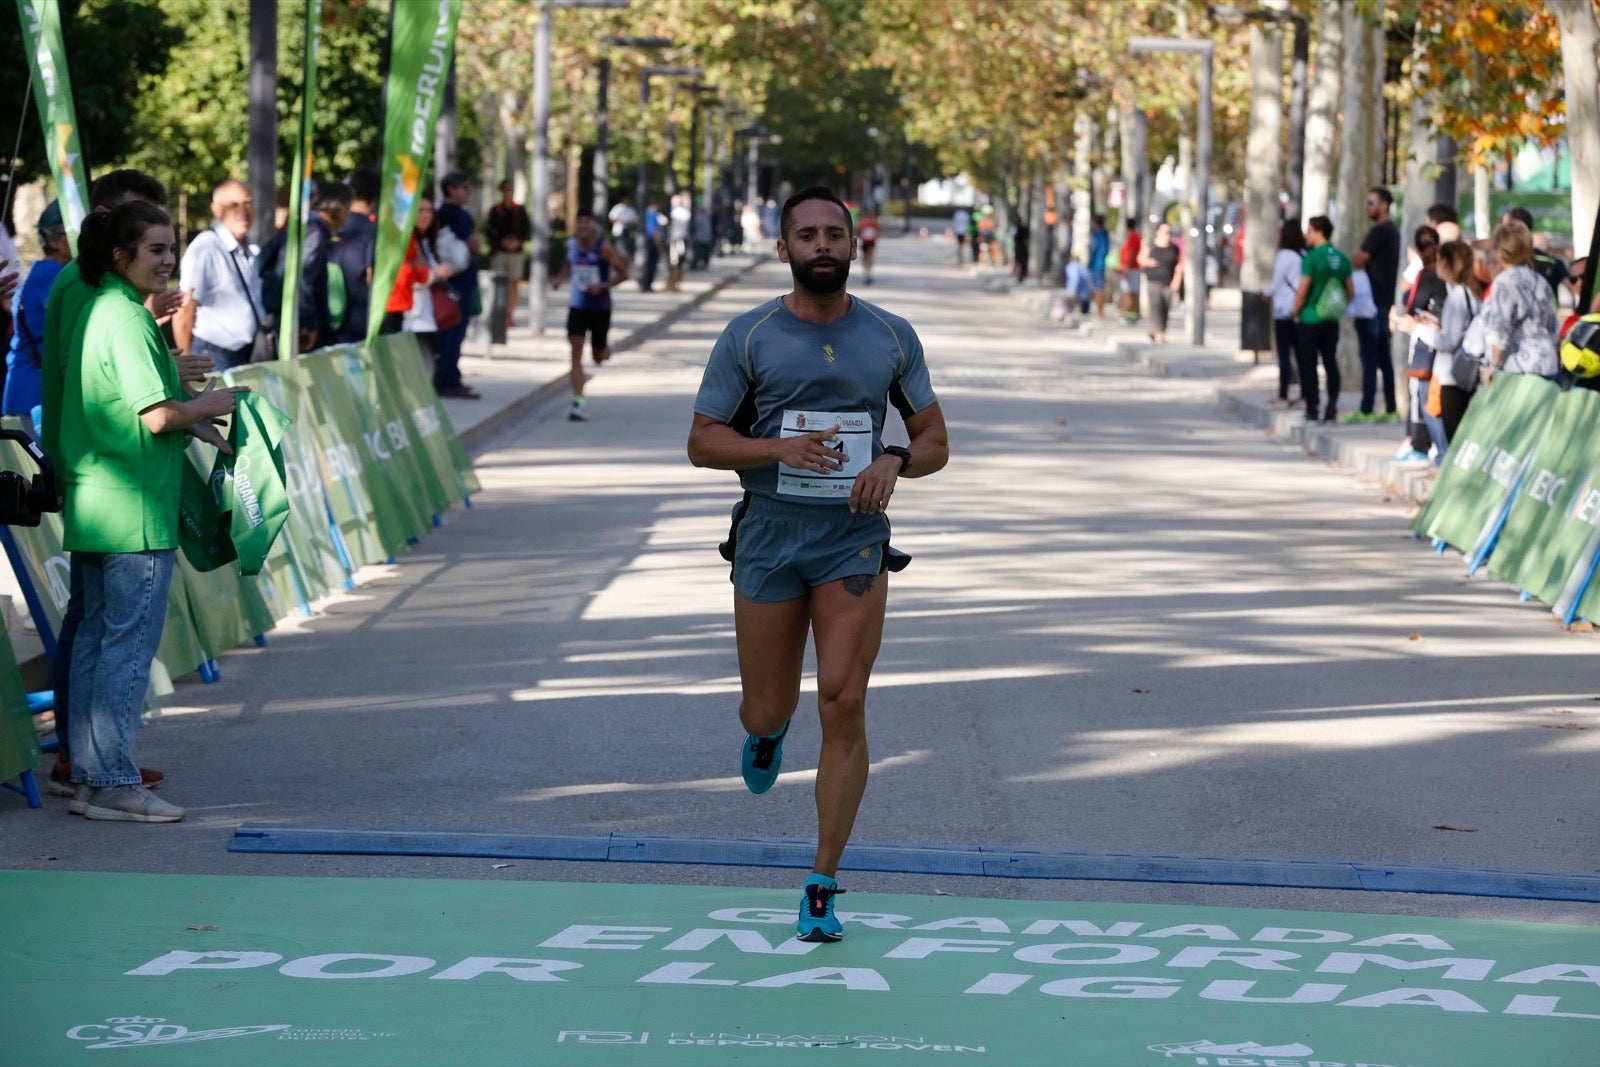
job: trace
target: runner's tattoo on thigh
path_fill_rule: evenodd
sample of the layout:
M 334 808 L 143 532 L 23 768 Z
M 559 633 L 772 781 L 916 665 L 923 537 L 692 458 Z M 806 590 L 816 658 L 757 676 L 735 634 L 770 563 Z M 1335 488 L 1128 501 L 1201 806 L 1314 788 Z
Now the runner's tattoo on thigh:
M 847 592 L 856 597 L 862 597 L 871 591 L 875 582 L 876 575 L 852 575 L 843 579 L 843 587 Z

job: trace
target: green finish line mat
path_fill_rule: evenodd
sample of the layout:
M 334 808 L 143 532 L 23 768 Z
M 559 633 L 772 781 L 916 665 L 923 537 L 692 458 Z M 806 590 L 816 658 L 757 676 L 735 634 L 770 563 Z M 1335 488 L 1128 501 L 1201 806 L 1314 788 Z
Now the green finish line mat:
M 1247 1067 L 1591 1067 L 1600 1060 L 1600 927 L 1142 904 L 997 900 L 852 892 L 838 901 L 847 937 L 836 945 L 792 940 L 797 890 L 434 880 L 265 878 L 0 871 L 1 1065 L 493 1065 L 941 1064 Z

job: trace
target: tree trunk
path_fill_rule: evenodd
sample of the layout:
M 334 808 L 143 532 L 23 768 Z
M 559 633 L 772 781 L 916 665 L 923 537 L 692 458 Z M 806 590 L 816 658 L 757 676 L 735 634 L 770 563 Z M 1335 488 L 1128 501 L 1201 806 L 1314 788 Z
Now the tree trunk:
M 1053 231 L 1051 269 L 1053 274 L 1059 277 L 1064 266 L 1071 233 L 1070 205 L 1071 200 L 1070 174 L 1065 158 L 1057 158 L 1054 164 L 1054 199 L 1057 219 Z
M 277 81 L 277 0 L 257 0 L 251 5 L 249 14 L 248 157 L 248 182 L 255 205 L 255 215 L 251 236 L 257 243 L 265 244 L 275 233 L 274 209 L 276 200 L 277 175 L 278 123 L 276 109 Z
M 1352 3 L 1341 6 L 1345 22 L 1343 63 L 1345 71 L 1340 144 L 1340 163 L 1336 186 L 1334 244 L 1348 256 L 1354 255 L 1371 227 L 1363 211 L 1364 191 L 1381 180 L 1382 66 L 1383 31 L 1381 25 L 1371 25 Z M 1360 382 L 1360 361 L 1351 321 L 1346 317 L 1340 324 L 1339 366 L 1347 382 Z
M 1072 194 L 1072 229 L 1071 248 L 1072 256 L 1086 263 L 1091 227 L 1092 201 L 1092 158 L 1094 146 L 1095 122 L 1088 112 L 1081 112 L 1074 121 L 1075 142 L 1074 147 Z
M 1474 196 L 1473 233 L 1476 239 L 1486 239 L 1490 236 L 1492 228 L 1492 219 L 1490 201 L 1492 186 L 1492 173 L 1488 166 L 1480 164 L 1472 168 Z
M 440 183 L 445 175 L 455 170 L 456 134 L 456 75 L 453 57 L 446 79 L 440 111 L 435 127 L 433 180 L 435 188 L 435 203 L 442 201 L 442 187 Z
M 1250 29 L 1251 95 L 1246 167 L 1247 173 L 1245 245 L 1239 280 L 1241 290 L 1261 292 L 1270 280 L 1277 245 L 1280 183 L 1280 152 L 1283 106 L 1283 62 L 1282 31 L 1275 25 L 1255 24 Z
M 1046 234 L 1045 214 L 1046 210 L 1046 192 L 1049 182 L 1048 161 L 1035 164 L 1030 184 L 1031 194 L 1028 221 L 1030 237 L 1029 262 L 1027 266 L 1029 275 L 1042 279 L 1046 278 L 1048 268 L 1047 257 L 1049 249 Z
M 1591 0 L 1545 0 L 1560 24 L 1567 116 L 1566 127 L 1571 157 L 1572 190 L 1571 203 L 1575 257 L 1589 255 L 1597 212 L 1600 208 L 1600 29 Z
M 1300 211 L 1302 222 L 1314 216 L 1328 214 L 1338 148 L 1337 121 L 1341 94 L 1344 41 L 1344 5 L 1338 0 L 1322 0 L 1316 17 L 1315 68 L 1308 96 L 1305 126 L 1305 150 Z
M 1434 190 L 1434 182 L 1431 172 L 1438 154 L 1435 138 L 1428 125 L 1427 119 L 1433 102 L 1425 98 L 1421 85 L 1425 73 L 1426 55 L 1418 49 L 1412 55 L 1412 82 L 1413 94 L 1409 117 L 1410 154 L 1405 166 L 1402 234 L 1408 242 L 1419 227 L 1427 223 L 1426 213 Z

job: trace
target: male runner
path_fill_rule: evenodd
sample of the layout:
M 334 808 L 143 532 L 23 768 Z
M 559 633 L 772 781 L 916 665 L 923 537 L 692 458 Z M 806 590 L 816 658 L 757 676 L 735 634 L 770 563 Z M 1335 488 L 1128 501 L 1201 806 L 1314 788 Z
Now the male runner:
M 922 477 L 944 468 L 948 458 L 946 427 L 928 376 L 919 339 L 907 322 L 845 292 L 845 285 L 856 250 L 849 211 L 830 189 L 812 186 L 793 195 L 781 210 L 777 254 L 793 272 L 793 290 L 736 317 L 715 344 L 697 398 L 687 451 L 695 466 L 738 471 L 745 491 L 722 555 L 732 563 L 736 635 L 742 684 L 743 776 L 752 793 L 766 793 L 780 774 L 783 740 L 797 706 L 808 630 L 814 635 L 822 740 L 815 785 L 819 843 L 799 911 L 796 936 L 806 941 L 838 941 L 843 931 L 834 911 L 837 871 L 869 774 L 864 698 L 884 627 L 888 570 L 901 570 L 910 558 L 890 548 L 886 509 L 899 477 Z M 910 436 L 909 448 L 883 447 L 880 438 L 888 402 L 899 410 Z
M 586 379 L 582 364 L 583 349 L 586 335 L 590 336 L 592 357 L 597 366 L 609 357 L 607 337 L 611 316 L 611 290 L 628 279 L 627 264 L 614 248 L 601 237 L 596 218 L 590 210 L 580 210 L 576 217 L 576 235 L 566 240 L 564 264 L 552 284 L 553 288 L 569 285 L 567 332 L 571 350 L 570 379 L 573 395 L 569 421 L 586 421 L 588 417 L 583 389 Z

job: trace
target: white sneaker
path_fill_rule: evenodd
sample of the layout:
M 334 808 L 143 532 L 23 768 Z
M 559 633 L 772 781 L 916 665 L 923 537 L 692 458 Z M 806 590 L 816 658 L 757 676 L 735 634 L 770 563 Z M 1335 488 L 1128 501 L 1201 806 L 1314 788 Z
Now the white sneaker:
M 174 822 L 182 820 L 186 814 L 184 809 L 159 798 L 140 783 L 102 788 L 95 791 L 89 799 L 83 814 L 89 820 L 150 822 Z
M 569 421 L 588 421 L 589 417 L 587 410 L 586 403 L 581 399 L 574 399 L 568 415 Z

